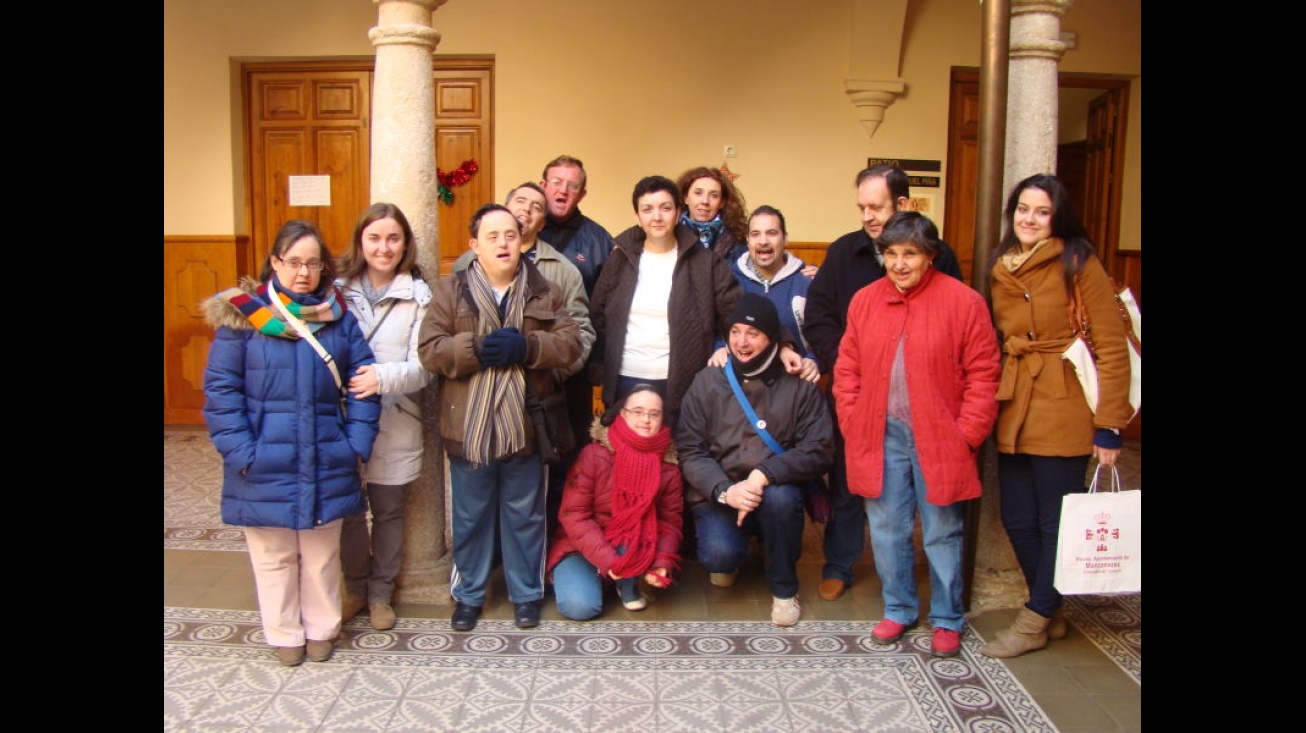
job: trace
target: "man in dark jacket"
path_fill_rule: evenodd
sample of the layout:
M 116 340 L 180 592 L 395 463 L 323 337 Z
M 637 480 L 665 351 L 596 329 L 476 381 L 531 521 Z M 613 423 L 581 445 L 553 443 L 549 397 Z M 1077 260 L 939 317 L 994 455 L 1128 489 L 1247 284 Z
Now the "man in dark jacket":
M 569 259 L 581 272 L 587 295 L 592 295 L 594 287 L 603 266 L 614 245 L 613 239 L 607 230 L 578 210 L 579 204 L 587 193 L 587 175 L 581 159 L 562 154 L 545 165 L 540 183 L 546 192 L 547 210 L 546 224 L 538 235 Z
M 685 488 L 685 502 L 692 513 L 697 539 L 697 553 L 715 586 L 733 586 L 740 565 L 748 557 L 750 535 L 760 535 L 765 549 L 765 572 L 773 595 L 772 622 L 779 626 L 794 626 L 800 617 L 796 564 L 801 555 L 805 521 L 803 485 L 828 471 L 833 454 L 832 417 L 817 385 L 787 372 L 779 357 L 780 321 L 774 304 L 763 295 L 748 293 L 740 296 L 729 317 L 729 363 L 723 368 L 708 366 L 699 372 L 684 397 L 675 436 Z M 757 416 L 755 422 L 749 418 L 732 385 L 731 376 Z M 775 451 L 757 430 L 764 430 L 781 450 Z
M 845 328 L 848 308 L 854 294 L 863 287 L 884 276 L 885 270 L 874 243 L 889 218 L 909 201 L 909 180 L 905 172 L 895 166 L 878 165 L 862 170 L 856 177 L 857 201 L 863 224 L 863 228 L 840 237 L 828 247 L 824 260 L 808 290 L 803 332 L 824 372 L 831 374 Z M 849 493 L 845 466 L 843 437 L 835 424 L 835 458 L 829 476 L 832 516 L 825 528 L 823 547 L 825 557 L 819 594 L 823 600 L 837 600 L 853 581 L 852 567 L 861 557 L 865 543 L 865 510 L 863 500 Z M 933 263 L 935 268 L 960 280 L 963 276 L 955 253 L 945 242 L 940 241 L 940 253 Z M 833 415 L 833 401 L 828 407 Z

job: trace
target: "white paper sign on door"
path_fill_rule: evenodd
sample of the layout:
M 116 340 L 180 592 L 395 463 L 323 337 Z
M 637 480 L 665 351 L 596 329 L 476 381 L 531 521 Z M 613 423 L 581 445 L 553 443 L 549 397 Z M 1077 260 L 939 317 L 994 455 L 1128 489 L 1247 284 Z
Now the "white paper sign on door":
M 289 181 L 288 201 L 290 206 L 330 206 L 330 175 L 307 175 L 297 176 L 293 175 L 288 177 Z

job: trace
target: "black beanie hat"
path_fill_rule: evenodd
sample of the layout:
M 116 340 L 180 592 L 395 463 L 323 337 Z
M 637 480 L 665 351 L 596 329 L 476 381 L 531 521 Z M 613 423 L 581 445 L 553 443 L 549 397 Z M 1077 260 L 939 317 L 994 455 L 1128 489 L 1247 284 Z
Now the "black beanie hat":
M 738 299 L 730 315 L 729 324 L 743 323 L 764 333 L 774 345 L 778 340 L 780 333 L 780 324 L 777 309 L 773 302 L 764 296 L 754 293 L 744 293 Z

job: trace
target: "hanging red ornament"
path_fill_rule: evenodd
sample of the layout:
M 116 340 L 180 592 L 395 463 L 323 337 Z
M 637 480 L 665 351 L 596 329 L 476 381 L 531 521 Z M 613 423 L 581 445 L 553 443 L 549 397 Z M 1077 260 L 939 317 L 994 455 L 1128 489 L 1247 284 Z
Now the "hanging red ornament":
M 459 167 L 450 172 L 446 172 L 437 168 L 437 177 L 439 185 L 438 196 L 441 202 L 447 205 L 452 204 L 454 196 L 452 189 L 466 184 L 480 168 L 475 159 L 469 159 L 462 162 Z

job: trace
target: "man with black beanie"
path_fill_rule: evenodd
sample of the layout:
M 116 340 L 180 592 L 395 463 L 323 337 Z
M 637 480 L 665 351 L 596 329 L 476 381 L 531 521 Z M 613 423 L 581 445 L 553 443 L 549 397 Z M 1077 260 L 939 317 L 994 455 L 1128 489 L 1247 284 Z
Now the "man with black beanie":
M 794 626 L 800 617 L 796 564 L 801 555 L 805 520 L 803 484 L 826 473 L 833 457 L 833 424 L 818 385 L 788 373 L 778 356 L 781 327 L 775 305 L 765 296 L 749 293 L 739 297 L 730 315 L 729 360 L 724 368 L 708 366 L 697 374 L 682 401 L 675 437 L 685 488 L 685 502 L 694 520 L 698 558 L 709 571 L 713 585 L 731 587 L 748 553 L 750 535 L 760 535 L 765 549 L 765 573 L 773 594 L 772 621 L 778 626 Z M 746 400 L 755 417 L 750 417 L 741 400 Z

